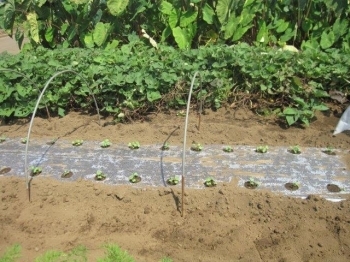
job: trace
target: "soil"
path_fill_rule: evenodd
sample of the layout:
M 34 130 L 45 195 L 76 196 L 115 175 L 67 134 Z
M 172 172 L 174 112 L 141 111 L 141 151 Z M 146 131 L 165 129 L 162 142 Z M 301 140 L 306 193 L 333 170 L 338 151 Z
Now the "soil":
M 158 261 L 167 256 L 177 261 L 350 261 L 350 195 L 344 195 L 345 201 L 334 203 L 312 194 L 306 199 L 288 197 L 259 189 L 251 190 L 239 187 L 235 181 L 203 189 L 186 189 L 184 205 L 185 211 L 183 218 L 180 213 L 181 187 L 153 187 L 137 188 L 133 186 L 109 185 L 94 181 L 79 180 L 74 182 L 60 181 L 40 176 L 33 178 L 30 203 L 28 201 L 24 178 L 1 175 L 0 180 L 1 203 L 0 208 L 0 254 L 16 242 L 22 245 L 22 261 L 32 261 L 47 250 L 68 251 L 81 244 L 88 248 L 88 261 L 94 261 L 103 256 L 102 244 L 115 243 L 128 252 L 138 261 Z M 222 109 L 216 112 L 208 111 L 202 116 L 201 129 L 197 131 L 196 114 L 191 115 L 188 132 L 188 147 L 194 141 L 201 144 L 244 145 L 292 146 L 325 148 L 330 146 L 343 153 L 343 159 L 350 170 L 350 135 L 346 132 L 333 137 L 332 133 L 339 119 L 332 111 L 329 115 L 319 114 L 309 128 L 294 127 L 288 128 L 275 118 L 258 116 L 247 110 Z M 62 118 L 35 118 L 31 139 L 41 139 L 46 142 L 56 138 L 92 140 L 101 141 L 107 138 L 115 144 L 138 140 L 142 145 L 157 144 L 161 146 L 169 134 L 180 126 L 169 139 L 170 144 L 181 145 L 182 141 L 184 118 L 176 116 L 176 111 L 165 114 L 150 115 L 142 121 L 126 124 L 99 126 L 96 116 L 73 112 Z M 16 138 L 26 137 L 28 129 L 28 119 L 0 124 L 0 135 Z M 101 120 L 102 124 L 112 121 L 108 118 Z

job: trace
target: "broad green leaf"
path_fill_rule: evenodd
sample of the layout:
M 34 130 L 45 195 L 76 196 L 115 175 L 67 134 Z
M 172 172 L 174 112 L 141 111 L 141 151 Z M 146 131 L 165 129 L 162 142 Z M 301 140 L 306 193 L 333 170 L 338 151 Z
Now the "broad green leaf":
M 94 42 L 98 47 L 102 46 L 105 42 L 107 38 L 110 25 L 109 24 L 101 23 L 103 22 L 98 22 L 95 27 L 94 31 L 93 32 L 93 38 Z
M 59 107 L 58 110 L 58 115 L 62 117 L 66 116 L 65 115 L 65 110 L 63 108 Z
M 224 34 L 224 38 L 227 39 L 231 38 L 236 30 L 239 21 L 239 17 L 236 17 L 232 15 L 231 16 L 228 20 L 226 25 L 224 29 L 225 33 Z
M 84 39 L 83 38 L 84 43 L 87 48 L 93 48 L 94 46 L 94 42 L 93 35 L 90 31 L 89 33 L 85 34 Z
M 299 118 L 297 118 L 293 115 L 286 115 L 286 120 L 289 126 L 293 125 L 297 120 Z
M 185 31 L 179 27 L 176 27 L 172 29 L 175 40 L 180 49 L 185 49 L 189 48 L 190 44 L 188 40 L 188 37 Z
M 325 31 L 324 30 L 321 36 L 321 40 L 320 44 L 322 48 L 323 49 L 327 49 L 329 48 L 334 44 L 335 40 L 335 36 L 333 32 L 333 31 L 328 32 L 330 33 L 326 33 L 326 31 Z
M 258 32 L 256 41 L 262 43 L 267 43 L 268 41 L 268 29 L 266 25 L 265 21 L 259 21 L 259 32 Z
M 153 102 L 153 101 L 161 99 L 161 95 L 159 91 L 147 91 L 147 99 L 149 102 Z
M 312 107 L 313 110 L 326 111 L 330 109 L 326 106 L 327 105 L 322 104 L 318 105 L 316 105 Z
M 239 27 L 237 28 L 234 33 L 232 39 L 232 41 L 236 41 L 240 40 L 243 36 L 253 25 L 247 25 L 249 26 Z
M 31 12 L 27 14 L 27 19 L 29 23 L 30 27 L 30 33 L 31 39 L 37 43 L 39 43 L 40 39 L 39 38 L 39 31 L 38 26 L 36 13 L 32 12 Z
M 163 30 L 161 40 L 163 42 L 172 34 L 172 30 L 170 26 L 168 26 Z
M 293 108 L 288 107 L 284 109 L 283 112 L 284 115 L 296 115 L 298 114 L 298 110 L 297 110 Z
M 4 28 L 7 29 L 11 29 L 12 32 L 12 30 L 15 18 L 15 4 L 14 0 L 8 0 L 6 4 L 4 10 Z
M 216 9 L 216 13 L 219 20 L 221 24 L 224 24 L 230 16 L 230 13 L 235 10 L 232 10 L 234 5 L 234 0 L 218 0 L 217 2 Z
M 45 40 L 49 43 L 51 43 L 53 39 L 54 35 L 54 29 L 51 27 L 50 27 L 46 29 L 45 36 Z
M 338 17 L 333 25 L 333 31 L 335 36 L 335 40 L 336 42 L 339 38 L 340 37 L 347 33 L 349 29 L 348 28 L 348 21 L 345 19 L 341 19 Z
M 215 13 L 211 6 L 210 6 L 207 2 L 203 8 L 202 13 L 203 11 L 203 20 L 209 24 L 213 24 L 213 20 Z
M 107 5 L 108 9 L 113 16 L 118 16 L 122 14 L 126 9 L 128 5 L 129 1 L 130 0 L 107 0 Z
M 111 42 L 109 42 L 105 48 L 105 50 L 109 50 L 113 49 L 111 50 L 117 49 L 118 45 L 119 45 L 119 41 L 118 40 L 114 40 Z
M 277 23 L 277 25 L 276 32 L 279 33 L 285 32 L 289 26 L 289 22 L 287 22 L 281 19 L 282 20 L 278 20 Z
M 37 6 L 40 7 L 41 7 L 45 4 L 47 0 L 37 0 L 36 3 Z
M 194 10 L 189 10 L 182 14 L 180 18 L 180 27 L 187 27 L 187 26 L 195 21 L 196 21 L 197 15 L 198 13 Z
M 178 23 L 179 17 L 179 16 L 176 10 L 174 9 L 173 9 L 169 16 L 168 21 L 170 28 L 172 29 L 176 27 Z
M 171 15 L 174 9 L 173 5 L 170 3 L 166 1 L 162 1 L 160 5 L 160 9 L 161 13 L 168 15 Z

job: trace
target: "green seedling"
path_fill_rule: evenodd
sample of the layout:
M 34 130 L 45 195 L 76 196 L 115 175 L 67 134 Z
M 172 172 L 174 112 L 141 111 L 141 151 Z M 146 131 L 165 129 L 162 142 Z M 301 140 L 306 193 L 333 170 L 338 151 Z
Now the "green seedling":
M 68 170 L 66 170 L 62 173 L 61 177 L 64 178 L 69 178 L 73 175 L 72 171 Z
M 229 153 L 229 152 L 233 152 L 233 150 L 231 146 L 225 146 L 223 149 L 223 151 Z
M 78 140 L 74 140 L 72 143 L 73 146 L 81 146 L 83 144 L 83 140 L 77 139 Z
M 171 177 L 167 179 L 167 183 L 171 185 L 177 185 L 179 183 L 180 179 L 180 177 L 178 176 L 175 176 Z
M 100 144 L 100 145 L 102 148 L 106 148 L 111 146 L 111 141 L 110 143 L 109 139 L 104 139 Z
M 301 152 L 301 151 L 298 145 L 297 145 L 290 147 L 289 151 L 294 154 L 300 154 Z
M 252 178 L 248 178 L 250 179 L 246 182 L 247 186 L 249 186 L 251 188 L 255 188 L 259 186 L 261 184 L 258 182 L 254 180 L 256 179 Z
M 213 179 L 215 178 L 209 177 L 205 179 L 204 185 L 207 187 L 213 187 L 217 185 L 217 182 Z
M 259 153 L 267 153 L 268 149 L 268 146 L 266 145 L 262 146 L 258 146 L 255 151 Z
M 95 179 L 99 181 L 106 179 L 106 173 L 105 175 L 102 171 L 98 170 L 95 175 Z
M 4 140 L 5 142 L 7 138 L 5 136 L 1 136 L 0 139 L 0 143 L 4 142 Z
M 196 151 L 202 151 L 203 147 L 200 143 L 192 143 L 191 150 Z
M 162 144 L 161 150 L 165 151 L 163 150 L 169 150 L 170 146 L 170 145 L 167 141 L 163 146 Z
M 21 142 L 22 144 L 26 144 L 27 142 L 27 138 L 21 138 Z
M 31 169 L 31 175 L 33 176 L 40 175 L 38 174 L 42 173 L 42 168 L 40 167 L 36 167 L 32 166 Z
M 179 111 L 178 111 L 176 115 L 177 116 L 181 116 L 182 117 L 186 116 L 186 112 L 183 110 Z
M 128 147 L 131 149 L 139 149 L 140 147 L 140 143 L 138 141 L 135 141 L 128 143 Z
M 139 173 L 133 172 L 135 173 L 131 173 L 133 174 L 129 176 L 129 181 L 132 183 L 136 183 L 141 181 L 141 177 L 137 174 Z
M 328 146 L 323 152 L 329 155 L 336 155 L 336 154 L 333 147 Z

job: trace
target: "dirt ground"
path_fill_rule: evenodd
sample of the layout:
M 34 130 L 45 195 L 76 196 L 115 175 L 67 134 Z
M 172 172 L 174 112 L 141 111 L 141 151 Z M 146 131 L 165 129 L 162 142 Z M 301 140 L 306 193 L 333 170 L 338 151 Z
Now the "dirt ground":
M 234 181 L 204 190 L 187 189 L 184 203 L 185 211 L 183 218 L 179 212 L 181 187 L 137 188 L 130 186 L 113 186 L 90 181 L 63 182 L 42 177 L 34 178 L 32 185 L 32 202 L 28 202 L 24 179 L 10 176 L 0 176 L 0 255 L 9 246 L 19 242 L 22 246 L 22 261 L 30 261 L 49 249 L 68 251 L 80 244 L 88 248 L 89 262 L 103 255 L 103 243 L 116 243 L 135 257 L 136 261 L 158 261 L 166 255 L 176 261 L 350 261 L 350 195 L 346 196 L 347 200 L 335 204 L 313 195 L 305 199 L 292 198 L 261 190 L 252 190 L 238 187 Z M 202 118 L 199 132 L 195 113 L 191 115 L 188 136 L 188 144 L 194 141 L 204 144 L 247 145 L 291 146 L 297 144 L 302 147 L 321 147 L 331 146 L 345 152 L 344 162 L 350 166 L 350 133 L 342 133 L 333 138 L 332 133 L 340 117 L 332 110 L 328 115 L 318 114 L 316 120 L 306 129 L 295 127 L 287 128 L 275 118 L 258 116 L 247 110 L 222 109 L 216 112 L 208 110 Z M 97 117 L 74 112 L 62 118 L 35 119 L 32 134 L 33 139 L 50 139 L 58 137 L 66 139 L 102 140 L 108 138 L 116 144 L 138 140 L 142 145 L 161 144 L 173 130 L 181 126 L 170 138 L 170 144 L 182 145 L 184 118 L 172 112 L 149 116 L 145 120 L 127 124 L 106 125 L 102 127 L 97 124 Z M 26 136 L 28 128 L 28 119 L 0 125 L 0 135 L 17 138 Z M 102 119 L 102 125 L 112 120 Z

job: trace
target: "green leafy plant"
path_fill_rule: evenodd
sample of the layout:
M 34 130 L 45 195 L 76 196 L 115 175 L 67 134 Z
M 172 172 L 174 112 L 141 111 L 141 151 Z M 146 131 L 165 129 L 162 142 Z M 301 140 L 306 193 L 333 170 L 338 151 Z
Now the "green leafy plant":
M 27 142 L 27 138 L 21 138 L 20 142 L 23 144 L 26 144 Z
M 7 138 L 5 136 L 1 136 L 0 139 L 0 143 L 4 143 L 2 142 L 6 141 Z
M 135 262 L 134 258 L 133 258 L 124 250 L 123 250 L 118 246 L 114 244 L 106 244 L 105 247 L 106 249 L 105 253 L 105 257 L 101 259 L 98 259 L 97 262 L 112 262 L 116 261 L 127 262 Z
M 133 173 L 129 176 L 129 181 L 132 183 L 137 183 L 141 181 L 141 179 L 140 175 L 137 175 L 139 174 L 135 172 Z
M 104 174 L 101 170 L 97 170 L 99 171 L 96 171 L 95 178 L 95 180 L 101 181 L 105 179 L 107 178 L 105 177 L 107 177 L 105 173 Z
M 139 149 L 140 147 L 140 143 L 137 141 L 132 141 L 134 142 L 129 142 L 128 145 L 129 148 L 132 149 Z
M 75 146 L 81 146 L 83 144 L 83 140 L 79 139 L 72 141 L 72 145 Z
M 223 149 L 223 151 L 228 153 L 233 152 L 233 148 L 230 146 L 225 146 Z
M 191 150 L 196 151 L 202 151 L 203 150 L 203 146 L 199 143 L 194 143 L 196 142 L 192 143 L 191 148 Z
M 268 149 L 268 146 L 266 145 L 262 146 L 258 146 L 255 150 L 256 152 L 261 153 L 267 153 Z
M 185 117 L 186 116 L 186 112 L 183 110 L 179 111 L 176 113 L 176 117 L 177 116 Z
M 293 153 L 294 154 L 300 154 L 301 152 L 301 150 L 299 146 L 297 145 L 293 146 L 291 146 L 289 150 L 289 152 Z
M 104 139 L 100 144 L 100 145 L 102 148 L 106 148 L 111 146 L 111 141 L 110 143 L 109 139 Z
M 336 153 L 333 147 L 329 146 L 327 148 L 323 150 L 323 152 L 329 155 L 336 155 Z
M 0 262 L 13 262 L 18 261 L 17 258 L 18 260 L 21 256 L 21 247 L 19 244 L 15 244 L 10 247 L 6 249 L 4 254 L 0 256 Z
M 40 174 L 41 172 L 42 174 L 42 168 L 37 166 L 37 167 L 32 166 L 31 169 L 31 176 L 35 176 Z
M 178 176 L 173 176 L 167 179 L 167 183 L 170 185 L 177 185 L 179 183 L 180 179 L 180 177 Z
M 205 179 L 204 185 L 207 187 L 213 187 L 217 185 L 217 183 L 214 178 L 210 177 L 209 177 Z
M 166 143 L 162 145 L 161 150 L 165 151 L 163 150 L 169 150 L 170 146 L 170 145 L 167 141 Z
M 251 188 L 256 188 L 261 184 L 258 182 L 253 178 L 249 178 L 249 179 L 245 184 L 246 187 Z

